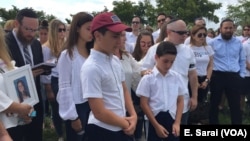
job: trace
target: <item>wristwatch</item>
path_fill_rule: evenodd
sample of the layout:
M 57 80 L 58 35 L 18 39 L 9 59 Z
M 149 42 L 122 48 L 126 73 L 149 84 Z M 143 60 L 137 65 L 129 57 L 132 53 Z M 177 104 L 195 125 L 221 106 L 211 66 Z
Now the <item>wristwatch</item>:
M 209 83 L 211 81 L 207 78 L 206 77 L 205 82 Z

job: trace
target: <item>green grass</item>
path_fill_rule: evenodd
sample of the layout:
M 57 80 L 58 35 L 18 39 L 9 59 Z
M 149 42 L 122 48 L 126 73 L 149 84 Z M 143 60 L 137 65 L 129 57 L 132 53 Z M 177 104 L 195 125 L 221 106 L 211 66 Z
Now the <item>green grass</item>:
M 50 126 L 52 123 L 51 119 L 48 117 L 46 117 L 45 120 L 45 126 L 43 134 L 43 141 L 57 141 L 58 139 L 58 138 L 54 129 L 51 129 Z M 219 115 L 220 124 L 228 125 L 231 124 L 230 113 L 229 109 L 225 106 L 223 111 L 220 112 Z M 245 106 L 245 110 L 243 114 L 243 124 L 248 125 L 250 125 L 250 107 Z M 64 139 L 66 140 L 65 137 Z
M 57 135 L 55 131 L 55 129 L 51 128 L 51 124 L 53 124 L 51 118 L 47 117 L 44 119 L 44 124 L 43 137 L 43 141 L 57 141 L 58 139 Z

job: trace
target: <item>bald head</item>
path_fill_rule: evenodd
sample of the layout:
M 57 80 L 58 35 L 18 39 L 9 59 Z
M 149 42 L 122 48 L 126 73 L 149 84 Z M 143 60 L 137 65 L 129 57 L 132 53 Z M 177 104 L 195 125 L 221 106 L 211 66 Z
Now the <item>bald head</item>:
M 176 45 L 181 44 L 183 43 L 187 35 L 187 30 L 186 23 L 182 20 L 175 20 L 177 21 L 170 22 L 167 26 L 167 28 L 168 40 Z

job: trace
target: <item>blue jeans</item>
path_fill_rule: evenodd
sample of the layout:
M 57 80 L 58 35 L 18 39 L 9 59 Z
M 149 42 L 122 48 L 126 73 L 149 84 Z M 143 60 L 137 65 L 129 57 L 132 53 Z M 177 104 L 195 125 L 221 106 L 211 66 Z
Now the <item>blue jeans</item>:
M 61 118 L 59 114 L 59 105 L 57 101 L 58 100 L 55 100 L 50 102 L 52 113 L 52 119 L 56 132 L 59 137 L 62 137 L 63 135 L 63 128 L 62 123 L 63 125 L 63 120 Z M 53 92 L 55 96 L 55 98 L 57 97 L 58 89 L 59 89 L 58 86 L 58 79 L 57 77 L 53 77 L 52 75 L 51 80 L 51 85 Z
M 86 127 L 88 120 L 90 109 L 88 102 L 87 102 L 80 104 L 76 104 L 76 108 L 78 116 L 81 121 L 83 129 L 86 130 Z M 71 120 L 67 120 L 65 123 L 66 131 L 66 137 L 67 141 L 85 141 L 87 138 L 86 134 L 80 135 L 79 136 L 72 127 L 71 124 Z

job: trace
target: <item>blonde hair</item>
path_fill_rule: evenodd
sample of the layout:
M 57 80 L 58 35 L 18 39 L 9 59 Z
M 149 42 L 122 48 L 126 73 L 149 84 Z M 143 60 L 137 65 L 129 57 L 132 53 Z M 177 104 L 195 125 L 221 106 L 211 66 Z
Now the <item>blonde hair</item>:
M 6 42 L 5 43 L 5 38 L 4 36 L 5 34 L 2 27 L 0 25 L 0 51 L 1 49 L 0 53 L 0 57 L 4 62 L 7 66 L 8 70 L 10 70 L 14 68 L 14 67 L 11 62 L 11 57 L 10 57 Z
M 47 42 L 45 42 L 45 46 L 46 44 L 50 49 L 53 56 L 58 57 L 60 53 L 62 46 L 63 48 L 64 43 L 64 39 L 60 40 L 59 41 L 58 29 L 60 25 L 64 25 L 64 29 L 65 28 L 65 24 L 59 20 L 58 19 L 54 19 L 49 23 L 49 27 L 48 38 Z
M 4 25 L 4 30 L 9 31 L 11 31 L 15 26 L 15 20 L 8 20 Z

